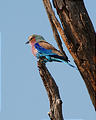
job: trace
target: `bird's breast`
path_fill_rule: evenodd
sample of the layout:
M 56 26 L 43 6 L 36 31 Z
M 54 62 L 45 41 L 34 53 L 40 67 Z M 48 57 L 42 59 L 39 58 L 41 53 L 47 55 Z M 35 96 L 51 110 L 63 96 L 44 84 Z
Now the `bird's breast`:
M 33 46 L 32 47 L 32 53 L 35 57 L 38 52 L 37 49 Z

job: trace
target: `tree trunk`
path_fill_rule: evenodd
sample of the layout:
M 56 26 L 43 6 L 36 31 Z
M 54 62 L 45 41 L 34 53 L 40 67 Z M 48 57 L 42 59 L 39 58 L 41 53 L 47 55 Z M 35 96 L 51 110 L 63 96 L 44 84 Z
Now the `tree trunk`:
M 86 10 L 84 5 L 83 0 L 52 0 L 54 8 L 56 8 L 57 13 L 60 19 L 61 23 L 60 23 L 56 17 L 51 5 L 50 0 L 43 0 L 43 2 L 47 12 L 49 20 L 51 24 L 54 35 L 58 45 L 61 52 L 63 52 L 62 48 L 62 44 L 60 38 L 61 37 L 55 37 L 58 36 L 60 34 L 65 44 L 72 56 L 77 66 L 84 81 L 88 90 L 90 97 L 95 108 L 96 111 L 96 98 L 95 100 L 96 94 L 96 77 L 95 72 L 96 74 L 95 67 L 96 62 L 95 51 L 95 45 L 96 35 L 93 26 Z M 59 32 L 59 34 L 57 33 Z

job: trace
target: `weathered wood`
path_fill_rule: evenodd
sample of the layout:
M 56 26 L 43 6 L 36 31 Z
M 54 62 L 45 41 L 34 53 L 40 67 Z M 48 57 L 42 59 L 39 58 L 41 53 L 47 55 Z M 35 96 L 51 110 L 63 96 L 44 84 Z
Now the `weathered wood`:
M 53 0 L 53 4 L 56 9 L 58 15 L 60 19 L 63 29 L 62 28 L 59 22 L 56 17 L 51 5 L 50 0 L 43 0 L 45 7 L 50 15 L 53 23 L 60 34 L 65 44 L 72 56 L 80 72 L 83 79 L 84 80 L 91 98 L 93 104 L 96 110 L 96 75 L 95 65 L 96 61 L 95 52 L 95 42 L 96 38 L 94 29 L 90 19 L 84 5 L 83 0 Z
M 68 57 L 67 57 L 65 52 L 64 52 L 61 40 L 57 29 L 56 28 L 55 23 L 54 25 L 53 18 L 50 16 L 52 16 L 49 12 L 47 7 L 46 7 L 46 11 L 51 25 L 53 32 L 54 37 L 58 46 L 59 50 L 63 53 L 64 57 L 64 59 L 65 57 L 67 61 L 68 59 Z M 44 0 L 44 1 L 45 7 L 46 5 L 46 1 Z M 48 6 L 48 3 L 47 4 Z M 52 13 L 52 12 L 51 11 L 51 13 Z M 56 18 L 56 17 L 55 16 L 55 18 Z M 59 23 L 59 22 L 58 21 L 58 23 Z
M 48 112 L 48 114 L 51 120 L 63 120 L 62 109 L 62 103 L 59 93 L 58 87 L 55 82 L 53 78 L 46 67 L 44 63 L 42 63 L 42 60 L 39 60 L 38 63 L 39 72 L 42 79 L 44 85 L 46 89 L 50 103 L 50 112 Z

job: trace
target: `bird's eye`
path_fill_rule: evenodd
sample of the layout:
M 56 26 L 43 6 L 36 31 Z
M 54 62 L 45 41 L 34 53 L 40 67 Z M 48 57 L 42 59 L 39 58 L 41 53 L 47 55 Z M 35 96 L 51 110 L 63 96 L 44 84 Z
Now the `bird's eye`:
M 34 38 L 30 38 L 30 42 L 32 39 Z

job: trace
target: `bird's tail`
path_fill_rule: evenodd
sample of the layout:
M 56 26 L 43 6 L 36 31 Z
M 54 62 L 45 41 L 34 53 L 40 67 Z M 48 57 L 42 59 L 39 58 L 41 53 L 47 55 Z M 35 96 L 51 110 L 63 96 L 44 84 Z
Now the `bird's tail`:
M 78 70 L 76 66 L 73 65 L 68 62 L 67 63 L 68 65 L 76 69 L 77 70 Z
M 70 66 L 76 69 L 77 70 L 78 70 L 77 67 L 76 67 L 68 62 L 61 59 L 56 58 L 52 57 L 51 58 L 52 62 L 53 61 L 66 63 Z

